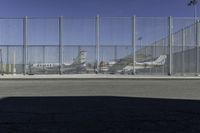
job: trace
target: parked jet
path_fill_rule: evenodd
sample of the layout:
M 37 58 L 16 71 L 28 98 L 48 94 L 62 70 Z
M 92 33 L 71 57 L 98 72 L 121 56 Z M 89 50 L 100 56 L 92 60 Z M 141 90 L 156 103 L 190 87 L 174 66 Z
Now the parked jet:
M 114 72 L 121 73 L 128 73 L 132 71 L 133 69 L 133 63 L 129 63 L 132 61 L 128 58 L 123 58 L 125 59 L 122 59 L 117 62 L 111 67 L 110 67 L 109 71 L 112 73 L 116 73 Z M 165 64 L 167 56 L 165 55 L 160 55 L 157 59 L 153 61 L 141 62 L 136 62 L 135 60 L 135 70 L 140 69 L 152 68 L 162 66 Z
M 63 68 L 60 70 L 64 73 L 77 73 L 83 71 L 87 70 L 86 69 L 85 66 L 86 68 L 87 56 L 87 52 L 82 50 L 79 53 L 79 54 L 76 58 L 72 64 L 63 63 L 61 67 L 59 63 L 43 63 L 29 64 L 28 67 L 29 71 L 28 72 L 29 74 L 38 73 L 46 73 L 44 72 L 51 73 L 58 73 L 60 68 Z

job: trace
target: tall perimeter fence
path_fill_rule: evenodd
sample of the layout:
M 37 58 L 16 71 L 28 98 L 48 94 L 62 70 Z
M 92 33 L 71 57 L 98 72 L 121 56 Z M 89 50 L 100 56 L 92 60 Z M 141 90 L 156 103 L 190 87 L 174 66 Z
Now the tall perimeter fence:
M 96 73 L 124 74 L 145 75 L 198 75 L 200 71 L 200 56 L 199 52 L 200 38 L 200 24 L 199 19 L 191 18 L 169 17 L 103 17 L 97 16 L 89 18 L 67 17 L 45 18 L 31 18 L 27 17 L 21 18 L 0 18 L 0 70 L 2 74 L 43 74 Z

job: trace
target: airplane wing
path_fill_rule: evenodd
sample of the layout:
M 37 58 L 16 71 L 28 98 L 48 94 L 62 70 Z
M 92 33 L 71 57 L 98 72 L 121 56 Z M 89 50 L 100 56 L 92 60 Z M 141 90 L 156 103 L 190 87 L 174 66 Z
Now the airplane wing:
M 133 60 L 132 58 L 132 54 L 129 55 L 121 59 L 118 59 L 116 63 L 110 67 L 108 71 L 111 73 L 114 73 L 118 71 L 118 70 L 122 70 L 125 66 L 129 65 Z
M 128 55 L 123 58 L 119 59 L 117 59 L 116 63 L 109 68 L 109 72 L 112 73 L 119 72 L 117 71 L 121 70 L 128 65 L 131 65 L 129 64 L 133 63 L 133 54 L 132 53 Z M 141 54 L 143 55 L 139 54 L 138 54 L 136 56 L 138 61 L 139 60 L 143 60 L 144 59 L 144 55 L 146 57 L 145 55 Z M 146 56 L 149 57 L 151 55 Z

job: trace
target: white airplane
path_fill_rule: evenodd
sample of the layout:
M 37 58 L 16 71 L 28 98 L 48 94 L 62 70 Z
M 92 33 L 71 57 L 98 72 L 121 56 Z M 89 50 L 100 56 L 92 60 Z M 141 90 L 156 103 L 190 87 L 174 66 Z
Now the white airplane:
M 143 62 L 136 62 L 135 60 L 135 70 L 142 69 L 151 68 L 163 66 L 165 64 L 167 56 L 165 55 L 160 55 L 157 59 L 153 61 Z M 111 71 L 113 74 L 114 72 L 121 73 L 128 73 L 132 71 L 133 69 L 133 63 L 129 63 L 131 62 L 131 60 L 127 58 L 128 59 L 122 59 L 117 63 L 116 63 L 111 67 L 109 71 Z
M 139 69 L 152 68 L 162 66 L 165 64 L 167 56 L 165 55 L 160 55 L 155 61 L 143 62 L 135 62 L 135 68 L 136 70 Z M 133 70 L 133 65 L 131 62 L 131 64 L 124 67 L 121 72 L 125 72 L 123 73 L 129 72 Z
M 86 67 L 87 57 L 87 52 L 82 50 L 81 50 L 78 55 L 74 60 L 72 64 L 64 63 L 62 65 L 62 72 L 65 73 L 73 73 L 83 71 L 85 71 Z M 61 67 L 59 63 L 36 63 L 34 64 L 29 64 L 27 68 L 29 69 L 28 73 L 31 74 L 35 73 L 48 72 L 57 73 L 59 71 L 60 67 Z

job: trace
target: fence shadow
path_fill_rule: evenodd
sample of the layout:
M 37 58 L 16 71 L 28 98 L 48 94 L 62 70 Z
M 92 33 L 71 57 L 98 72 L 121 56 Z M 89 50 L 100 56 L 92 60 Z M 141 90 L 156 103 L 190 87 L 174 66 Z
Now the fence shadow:
M 85 97 L 80 97 L 73 97 L 11 97 L 0 99 L 0 132 L 3 133 L 11 132 L 24 133 L 30 133 L 35 132 L 40 133 L 86 133 L 90 132 L 97 133 L 123 133 L 121 132 L 131 133 L 135 132 L 142 133 L 146 132 L 150 133 L 161 132 L 159 133 L 172 132 L 191 132 L 200 132 L 200 101 L 190 100 L 162 99 L 141 98 L 123 97 Z

